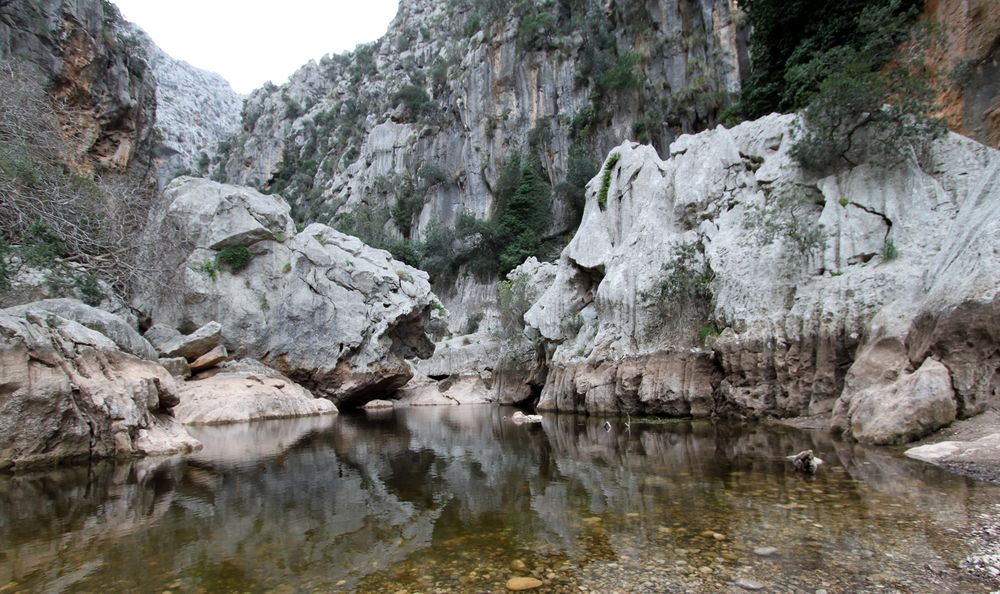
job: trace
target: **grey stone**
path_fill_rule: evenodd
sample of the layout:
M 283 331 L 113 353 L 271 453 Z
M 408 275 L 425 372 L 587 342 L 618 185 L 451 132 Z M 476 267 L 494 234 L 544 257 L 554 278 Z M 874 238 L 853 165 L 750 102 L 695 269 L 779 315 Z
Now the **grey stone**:
M 268 375 L 260 375 L 255 373 L 230 371 L 216 374 L 207 379 L 185 382 L 180 387 L 180 402 L 174 410 L 177 419 L 186 424 L 225 424 L 270 419 L 332 414 L 337 413 L 337 408 L 329 400 L 317 398 L 306 389 L 275 371 Z
M 228 359 L 228 353 L 224 345 L 218 345 L 210 351 L 199 357 L 190 364 L 191 371 L 196 373 L 208 369 L 215 367 Z
M 174 358 L 160 358 L 158 361 L 171 375 L 178 378 L 185 379 L 191 376 L 191 368 L 187 360 L 182 357 L 178 357 Z
M 182 177 L 169 185 L 157 225 L 150 232 L 167 278 L 142 290 L 136 304 L 157 323 L 174 328 L 194 327 L 214 321 L 222 323 L 221 342 L 234 356 L 256 358 L 340 406 L 361 406 L 368 400 L 389 394 L 405 384 L 414 373 L 405 359 L 431 356 L 434 348 L 423 329 L 434 299 L 427 274 L 395 260 L 388 252 L 371 248 L 357 239 L 316 223 L 295 235 L 288 204 L 276 196 L 264 196 L 254 190 Z M 235 239 L 250 241 L 251 258 L 246 269 L 235 273 L 221 269 L 212 277 L 200 265 L 219 253 L 210 248 Z
M 165 342 L 161 342 L 156 346 L 161 355 L 168 358 L 181 357 L 193 361 L 218 347 L 222 338 L 222 327 L 219 323 L 211 321 L 189 335 L 178 334 Z M 156 334 L 151 337 L 159 341 L 162 330 L 157 330 Z
M 75 299 L 58 298 L 60 299 L 49 299 L 11 308 L 7 311 L 16 315 L 29 310 L 42 310 L 54 313 L 65 319 L 72 320 L 86 327 L 101 333 L 109 338 L 123 351 L 143 359 L 155 361 L 158 357 L 153 346 L 122 318 L 114 314 L 87 305 Z
M 0 366 L 4 371 L 0 404 L 0 468 L 28 466 L 107 457 L 134 456 L 188 452 L 200 446 L 168 413 L 179 402 L 174 378 L 160 365 L 123 352 L 107 336 L 49 312 L 0 310 Z

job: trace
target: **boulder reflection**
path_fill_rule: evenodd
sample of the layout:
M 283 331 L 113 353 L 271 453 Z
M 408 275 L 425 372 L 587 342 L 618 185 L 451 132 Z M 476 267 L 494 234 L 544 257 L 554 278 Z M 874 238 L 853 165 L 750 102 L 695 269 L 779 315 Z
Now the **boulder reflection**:
M 470 574 L 487 573 L 490 559 L 562 560 L 578 572 L 622 560 L 689 550 L 736 557 L 781 538 L 799 539 L 795 571 L 824 567 L 838 550 L 846 571 L 863 571 L 873 529 L 889 543 L 905 545 L 914 557 L 943 558 L 956 553 L 905 522 L 953 527 L 965 523 L 998 492 L 888 452 L 835 441 L 826 434 L 777 427 L 703 422 L 624 423 L 572 416 L 550 416 L 540 425 L 513 425 L 506 409 L 461 406 L 193 428 L 205 449 L 185 458 L 78 467 L 0 477 L 0 582 L 35 590 L 190 589 L 262 591 L 287 585 L 299 589 L 379 589 L 387 584 L 427 578 L 428 566 L 469 574 L 462 559 L 480 557 Z M 795 475 L 783 456 L 808 448 L 828 462 L 818 477 Z

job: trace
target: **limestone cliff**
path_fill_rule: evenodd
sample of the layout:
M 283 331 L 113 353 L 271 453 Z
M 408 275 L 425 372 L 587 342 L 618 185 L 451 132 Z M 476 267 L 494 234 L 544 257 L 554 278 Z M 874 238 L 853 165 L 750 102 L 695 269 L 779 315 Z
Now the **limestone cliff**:
M 83 173 L 131 170 L 158 180 L 161 186 L 179 173 L 205 170 L 213 157 L 220 141 L 238 129 L 242 99 L 223 78 L 167 56 L 141 29 L 126 21 L 112 3 L 98 0 L 72 1 L 21 0 L 0 6 L 0 59 L 13 58 L 30 62 L 38 68 L 59 108 L 60 124 L 72 153 L 65 159 Z
M 935 85 L 939 90 L 938 102 L 942 116 L 946 119 L 950 129 L 960 132 L 996 148 L 1000 148 L 1000 18 L 996 17 L 997 5 L 993 0 L 927 0 L 924 10 L 924 20 L 939 24 L 942 41 L 929 58 L 930 71 L 935 77 Z
M 887 169 L 864 165 L 818 179 L 799 169 L 789 154 L 796 116 L 771 116 L 678 139 L 670 147 L 668 160 L 661 160 L 652 147 L 626 142 L 611 152 L 602 174 L 591 181 L 582 226 L 560 258 L 557 278 L 524 318 L 549 345 L 548 378 L 538 406 L 542 410 L 651 413 L 703 416 L 730 412 L 784 416 L 829 412 L 838 400 L 839 427 L 849 430 L 849 404 L 858 391 L 882 386 L 882 394 L 918 400 L 922 390 L 939 399 L 942 391 L 925 387 L 942 375 L 954 390 L 936 410 L 951 408 L 950 418 L 975 414 L 996 403 L 996 365 L 993 359 L 997 255 L 985 247 L 995 240 L 996 174 L 1000 153 L 954 133 L 936 142 L 925 161 L 910 160 Z M 881 345 L 897 355 L 892 366 L 864 365 L 866 345 Z M 913 437 L 902 430 L 879 442 Z M 949 416 L 935 413 L 938 428 Z
M 737 92 L 747 59 L 744 35 L 731 0 L 661 0 L 638 3 L 575 1 L 511 3 L 443 2 L 439 0 L 401 1 L 399 12 L 383 39 L 344 55 L 330 56 L 302 67 L 285 86 L 267 86 L 250 95 L 243 113 L 243 133 L 235 140 L 224 166 L 226 180 L 279 192 L 292 203 L 298 219 L 325 222 L 338 213 L 396 207 L 400 215 L 376 222 L 397 235 L 418 239 L 435 222 L 450 228 L 464 212 L 484 219 L 491 211 L 500 168 L 515 152 L 534 152 L 553 186 L 566 179 L 571 153 L 585 155 L 594 162 L 623 138 L 642 137 L 664 146 L 679 134 L 713 126 Z M 557 196 L 553 232 L 573 230 L 568 205 Z
M 65 107 L 60 110 L 60 122 L 73 154 L 66 158 L 84 173 L 95 169 L 121 171 L 130 166 L 144 168 L 149 166 L 155 139 L 153 133 L 156 109 L 156 84 L 147 60 L 146 50 L 111 3 L 94 0 L 79 2 L 23 0 L 4 4 L 0 9 L 0 59 L 19 58 L 35 64 L 49 82 L 51 95 Z
M 145 48 L 156 83 L 157 106 L 155 128 L 157 139 L 154 155 L 154 160 L 158 184 L 162 189 L 173 178 L 183 174 L 207 174 L 212 160 L 218 158 L 217 153 L 220 142 L 239 130 L 243 98 L 234 91 L 229 83 L 218 74 L 197 68 L 183 61 L 172 58 L 156 45 L 141 29 L 131 25 L 131 30 Z

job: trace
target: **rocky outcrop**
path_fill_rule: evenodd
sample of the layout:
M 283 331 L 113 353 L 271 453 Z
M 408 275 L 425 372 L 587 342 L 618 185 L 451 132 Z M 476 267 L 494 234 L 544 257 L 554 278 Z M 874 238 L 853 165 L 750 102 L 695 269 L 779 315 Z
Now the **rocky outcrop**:
M 34 63 L 49 81 L 52 95 L 66 107 L 59 111 L 60 122 L 73 153 L 66 159 L 83 171 L 102 170 L 123 171 L 135 161 L 139 168 L 149 166 L 154 142 L 153 133 L 156 110 L 156 81 L 149 69 L 145 48 L 112 3 L 93 0 L 78 2 L 62 0 L 49 2 L 9 2 L 0 8 L 0 58 L 16 57 Z
M 1000 185 L 1000 160 L 992 152 L 989 169 L 976 172 L 970 189 L 955 206 L 957 211 L 945 225 L 941 243 L 916 286 L 882 311 L 872 322 L 870 338 L 850 370 L 855 382 L 849 382 L 835 408 L 834 429 L 855 434 L 854 410 L 865 405 L 871 385 L 879 386 L 875 390 L 889 390 L 895 407 L 913 406 L 918 398 L 928 408 L 921 420 L 900 418 L 893 426 L 898 435 L 888 439 L 876 438 L 863 433 L 858 439 L 875 442 L 912 440 L 954 420 L 975 415 L 998 405 L 1000 357 L 995 346 L 1000 343 L 1000 290 L 996 287 L 1000 273 L 1000 262 L 995 249 L 1000 237 L 997 189 Z M 941 378 L 928 382 L 918 378 L 929 364 Z M 920 422 L 934 425 L 910 429 Z
M 305 65 L 282 87 L 270 85 L 251 93 L 244 111 L 243 128 L 224 167 L 227 181 L 259 187 L 278 188 L 307 220 L 324 220 L 335 214 L 402 205 L 408 181 L 422 199 L 402 225 L 398 219 L 383 221 L 403 235 L 419 238 L 433 222 L 452 228 L 464 212 L 484 219 L 493 209 L 493 194 L 502 165 L 514 154 L 536 144 L 551 184 L 566 180 L 572 148 L 595 163 L 602 153 L 636 131 L 665 145 L 678 134 L 710 126 L 738 92 L 747 61 L 745 31 L 736 21 L 734 4 L 727 0 L 661 0 L 639 4 L 588 2 L 565 3 L 560 9 L 538 2 L 484 4 L 421 0 L 402 3 L 385 37 L 346 55 L 332 56 Z M 557 198 L 555 228 L 568 225 L 570 205 Z
M 872 364 L 870 359 L 861 360 L 853 366 L 847 382 L 847 387 L 836 408 L 833 427 L 862 442 L 883 445 L 908 442 L 918 439 L 952 423 L 956 418 L 957 413 L 950 372 L 945 366 L 933 359 L 929 358 L 913 373 L 902 372 L 892 373 L 893 366 L 887 366 L 880 375 L 885 376 L 896 375 L 893 381 L 859 390 L 852 380 L 865 375 L 857 372 L 857 368 Z
M 111 339 L 77 323 L 42 309 L 0 310 L 0 368 L 4 369 L 0 383 L 0 468 L 19 467 L 75 460 L 188 452 L 200 446 L 170 415 L 171 409 L 179 403 L 178 391 L 173 378 L 159 365 L 122 352 Z
M 208 353 L 219 346 L 222 340 L 222 326 L 215 321 L 211 321 L 187 335 L 182 334 L 173 327 L 161 325 L 155 325 L 146 331 L 144 337 L 154 346 L 161 357 L 168 358 L 183 358 L 191 362 Z
M 287 204 L 279 196 L 267 196 L 248 189 L 192 178 L 178 178 L 165 190 L 163 210 L 156 214 L 151 243 L 167 275 L 158 285 L 148 287 L 137 304 L 155 322 L 187 333 L 212 321 L 221 324 L 224 347 L 234 356 L 256 358 L 340 406 L 353 407 L 401 387 L 413 375 L 405 359 L 430 356 L 434 348 L 422 328 L 433 298 L 426 274 L 392 259 L 390 255 L 323 225 L 312 224 L 296 235 Z
M 49 299 L 31 302 L 30 304 L 8 308 L 7 312 L 14 315 L 23 315 L 32 310 L 39 310 L 55 314 L 62 318 L 70 320 L 105 336 L 114 342 L 117 348 L 127 353 L 146 360 L 157 361 L 157 353 L 151 344 L 144 338 L 122 317 L 94 307 L 89 306 L 75 299 Z
M 465 375 L 454 378 L 447 378 L 443 380 L 435 380 L 425 377 L 412 379 L 406 386 L 397 392 L 396 396 L 400 405 L 409 406 L 425 406 L 487 404 L 495 401 L 495 397 L 489 386 L 481 377 L 473 375 Z
M 416 377 L 399 395 L 402 399 L 436 404 L 493 402 L 534 405 L 544 377 L 531 371 L 538 357 L 533 336 L 529 336 L 520 317 L 523 312 L 556 277 L 556 265 L 531 257 L 508 274 L 504 282 L 507 295 L 502 305 L 498 304 L 498 284 L 488 286 L 491 296 L 487 301 L 484 283 L 460 282 L 459 287 L 476 287 L 476 296 L 467 301 L 455 300 L 449 301 L 461 309 L 456 315 L 449 310 L 446 315 L 452 334 L 436 342 L 433 357 L 415 362 Z M 473 300 L 483 304 L 479 318 L 471 318 L 468 306 Z M 455 330 L 454 320 L 467 331 Z M 469 319 L 475 319 L 475 324 L 470 326 Z M 459 387 L 456 397 L 455 386 Z
M 225 370 L 208 378 L 184 383 L 180 389 L 180 401 L 175 410 L 176 419 L 185 424 L 219 424 L 329 414 L 336 414 L 337 410 L 333 403 L 326 399 L 316 398 L 304 388 L 275 372 L 265 374 L 236 370 Z
M 871 389 L 854 407 L 874 414 L 906 417 L 902 403 L 928 413 L 923 419 L 881 428 L 867 417 L 873 441 L 907 440 L 995 403 L 995 299 L 998 259 L 989 246 L 996 245 L 996 170 L 998 153 L 954 134 L 935 142 L 928 161 L 903 163 L 886 170 L 865 164 L 822 179 L 801 171 L 789 155 L 795 116 L 775 116 L 677 139 L 664 162 L 651 147 L 626 142 L 611 153 L 603 172 L 590 182 L 582 226 L 560 257 L 557 278 L 524 318 L 549 343 L 548 376 L 539 407 L 544 409 L 598 412 L 640 412 L 701 416 L 725 413 L 786 416 L 830 412 L 839 398 L 838 411 L 850 410 L 852 394 Z M 876 361 L 865 367 L 866 353 L 876 353 L 890 339 L 895 341 L 892 373 Z

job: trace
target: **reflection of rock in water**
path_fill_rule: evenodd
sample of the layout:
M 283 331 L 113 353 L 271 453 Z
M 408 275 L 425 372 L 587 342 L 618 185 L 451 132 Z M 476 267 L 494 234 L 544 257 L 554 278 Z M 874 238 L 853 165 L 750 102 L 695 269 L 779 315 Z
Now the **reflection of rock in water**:
M 697 570 L 700 564 L 717 566 L 724 553 L 752 564 L 754 547 L 777 546 L 780 552 L 764 561 L 792 589 L 811 585 L 793 581 L 808 571 L 844 576 L 851 587 L 881 559 L 864 557 L 884 548 L 894 550 L 894 564 L 949 558 L 950 549 L 920 528 L 925 518 L 950 527 L 966 525 L 984 494 L 921 464 L 884 452 L 832 441 L 827 433 L 700 422 L 649 424 L 634 419 L 630 430 L 603 431 L 602 420 L 562 416 L 546 417 L 540 426 L 515 426 L 500 409 L 458 407 L 402 410 L 386 416 L 346 415 L 236 426 L 196 428 L 205 451 L 155 468 L 119 465 L 0 479 L 0 520 L 0 542 L 9 543 L 7 557 L 0 557 L 0 579 L 16 579 L 27 589 L 41 590 L 58 578 L 67 589 L 134 589 L 135 563 L 144 563 L 143 587 L 167 589 L 181 575 L 181 589 L 263 590 L 287 584 L 299 589 L 377 591 L 402 578 L 418 581 L 431 572 L 441 584 L 419 585 L 421 590 L 466 588 L 469 571 L 492 571 L 507 580 L 513 554 L 532 564 L 554 559 L 570 580 L 637 564 L 684 560 Z M 815 478 L 794 473 L 783 454 L 810 448 L 829 462 Z M 799 543 L 794 560 L 784 555 L 783 542 Z M 412 580 L 395 589 L 418 589 Z
M 202 442 L 204 448 L 190 459 L 213 465 L 237 464 L 277 456 L 290 450 L 300 441 L 308 438 L 311 434 L 323 432 L 333 426 L 334 416 L 316 416 L 289 419 L 213 426 L 192 425 L 187 427 L 190 433 Z

